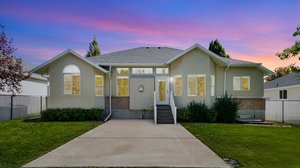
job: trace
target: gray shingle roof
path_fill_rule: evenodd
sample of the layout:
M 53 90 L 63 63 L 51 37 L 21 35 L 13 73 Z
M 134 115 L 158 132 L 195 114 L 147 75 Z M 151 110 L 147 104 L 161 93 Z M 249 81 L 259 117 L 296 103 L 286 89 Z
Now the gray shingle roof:
M 286 75 L 276 79 L 269 82 L 265 82 L 264 88 L 267 89 L 279 87 L 290 86 L 296 85 L 300 85 L 300 73 L 298 73 L 292 72 L 294 73 L 290 73 Z
M 90 61 L 97 63 L 101 65 L 106 64 L 153 64 L 151 65 L 159 64 L 163 64 L 165 63 L 172 58 L 180 54 L 184 50 L 174 49 L 176 48 L 160 47 L 139 47 L 137 48 L 136 48 L 125 50 L 109 53 L 98 56 L 87 58 Z

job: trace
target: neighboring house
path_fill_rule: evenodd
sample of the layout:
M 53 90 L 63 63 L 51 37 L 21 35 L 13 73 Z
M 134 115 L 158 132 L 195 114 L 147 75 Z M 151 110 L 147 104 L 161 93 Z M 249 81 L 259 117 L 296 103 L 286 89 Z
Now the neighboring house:
M 239 98 L 241 101 L 241 112 L 264 111 L 264 101 L 263 97 L 264 81 L 264 76 L 272 72 L 258 63 L 250 62 L 220 57 L 198 44 L 196 44 L 185 50 L 163 47 L 142 47 L 119 51 L 88 58 L 85 58 L 71 50 L 67 50 L 52 59 L 33 69 L 33 72 L 43 75 L 49 75 L 50 91 L 48 102 L 48 108 L 55 108 L 76 107 L 83 108 L 102 108 L 112 112 L 112 117 L 119 118 L 153 118 L 154 99 L 158 105 L 167 105 L 174 101 L 177 108 L 182 108 L 187 106 L 187 104 L 193 100 L 198 101 L 204 101 L 210 106 L 212 106 L 216 98 L 222 96 L 227 91 L 229 95 Z M 174 92 L 174 100 L 170 92 Z M 156 91 L 156 95 L 154 98 L 154 91 Z
M 276 79 L 269 82 L 265 82 L 264 91 L 265 98 L 268 100 L 300 100 L 300 73 L 297 73 L 293 72 L 286 75 Z
M 48 83 L 47 78 L 42 76 L 38 74 L 32 73 L 28 78 L 22 81 L 21 82 L 21 93 L 17 93 L 16 95 L 20 95 L 35 96 L 47 96 L 48 92 Z M 31 70 L 35 67 L 23 60 L 22 62 L 23 70 L 27 75 Z M 5 92 L 0 92 L 0 95 L 11 95 L 11 93 Z

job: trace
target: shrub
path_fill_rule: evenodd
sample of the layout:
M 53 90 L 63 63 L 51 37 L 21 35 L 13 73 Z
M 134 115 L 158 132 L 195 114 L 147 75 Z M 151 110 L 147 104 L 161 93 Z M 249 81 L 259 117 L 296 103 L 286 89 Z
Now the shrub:
M 190 113 L 187 108 L 181 108 L 183 109 L 178 109 L 177 116 L 178 123 L 179 122 L 189 122 L 190 120 Z
M 207 122 L 214 123 L 212 122 L 216 122 L 217 116 L 217 111 L 214 109 L 209 109 L 207 112 Z
M 72 108 L 60 108 L 62 109 L 57 108 L 55 109 L 48 109 L 41 112 L 41 119 L 45 121 L 97 121 L 101 120 L 103 110 L 99 109 L 94 109 L 96 108 L 90 109 Z
M 217 120 L 218 122 L 231 123 L 235 122 L 236 116 L 237 116 L 237 112 L 239 108 L 239 100 L 230 96 L 228 96 L 227 91 L 224 96 L 220 98 L 216 99 L 215 103 L 214 104 L 214 108 L 217 112 Z
M 207 116 L 208 111 L 208 107 L 204 101 L 202 102 L 195 102 L 193 99 L 193 101 L 189 103 L 187 108 L 190 113 L 190 121 L 193 122 L 206 122 L 208 121 Z

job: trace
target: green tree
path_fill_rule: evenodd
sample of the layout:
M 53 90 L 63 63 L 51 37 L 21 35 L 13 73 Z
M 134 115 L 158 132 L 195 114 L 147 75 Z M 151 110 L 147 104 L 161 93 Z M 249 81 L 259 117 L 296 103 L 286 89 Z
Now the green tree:
M 300 41 L 295 41 L 295 44 L 289 48 L 285 48 L 282 52 L 275 54 L 282 60 L 289 59 L 289 58 L 297 56 L 299 53 L 300 55 Z M 300 28 L 299 25 L 296 29 L 296 32 L 293 33 L 293 37 L 300 36 Z M 299 59 L 300 61 L 300 56 Z
M 296 66 L 295 64 L 291 64 L 291 65 L 284 67 L 279 67 L 274 70 L 274 74 L 272 74 L 268 76 L 265 78 L 267 81 L 271 81 L 273 80 L 281 77 L 292 72 L 300 72 L 300 67 Z
M 90 44 L 89 42 L 89 49 L 86 55 L 86 57 L 88 57 L 97 56 L 101 54 L 100 50 L 98 46 L 98 43 L 96 38 L 95 36 L 93 40 Z
M 229 58 L 231 57 L 227 54 L 226 54 L 225 50 L 222 46 L 220 42 L 216 39 L 216 40 L 210 42 L 209 46 L 209 50 L 218 55 L 225 58 Z

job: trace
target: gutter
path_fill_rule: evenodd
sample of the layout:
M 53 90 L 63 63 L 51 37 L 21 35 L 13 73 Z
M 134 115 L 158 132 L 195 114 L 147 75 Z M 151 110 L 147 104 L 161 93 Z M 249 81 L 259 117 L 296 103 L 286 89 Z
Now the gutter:
M 109 86 L 110 84 L 109 89 L 109 115 L 105 118 L 104 122 L 106 122 L 110 117 L 112 113 L 111 102 L 112 87 L 112 83 L 111 74 L 112 74 L 111 67 L 112 67 L 110 64 L 109 71 Z
M 231 65 L 229 64 L 228 63 L 227 67 L 224 72 L 224 82 L 223 86 L 224 94 L 224 96 L 227 90 L 226 88 L 228 87 L 226 86 L 227 80 L 227 72 Z

